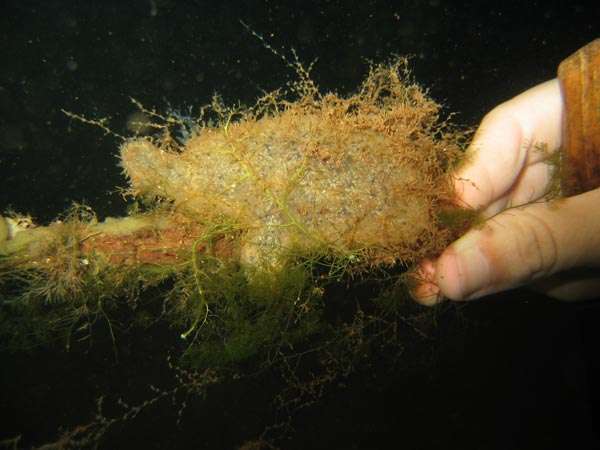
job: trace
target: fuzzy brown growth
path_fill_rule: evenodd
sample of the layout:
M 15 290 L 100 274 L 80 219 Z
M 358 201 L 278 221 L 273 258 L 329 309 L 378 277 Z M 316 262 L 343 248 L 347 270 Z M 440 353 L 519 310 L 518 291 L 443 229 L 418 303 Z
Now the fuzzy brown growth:
M 245 231 L 241 246 L 241 262 L 250 265 L 277 265 L 292 252 L 308 253 L 316 251 L 344 254 L 358 253 L 367 264 L 410 262 L 438 252 L 449 242 L 452 232 L 438 222 L 436 209 L 452 197 L 448 171 L 462 155 L 460 142 L 465 137 L 439 122 L 440 106 L 428 97 L 420 87 L 408 81 L 404 59 L 389 66 L 374 66 L 357 94 L 344 98 L 334 94 L 321 95 L 304 85 L 296 89 L 300 97 L 295 103 L 273 99 L 268 108 L 238 112 L 239 120 L 232 122 L 225 111 L 218 127 L 204 127 L 181 148 L 175 151 L 161 140 L 136 139 L 126 143 L 121 150 L 122 163 L 135 195 L 165 198 L 172 201 L 176 210 L 202 223 L 217 223 L 225 218 Z

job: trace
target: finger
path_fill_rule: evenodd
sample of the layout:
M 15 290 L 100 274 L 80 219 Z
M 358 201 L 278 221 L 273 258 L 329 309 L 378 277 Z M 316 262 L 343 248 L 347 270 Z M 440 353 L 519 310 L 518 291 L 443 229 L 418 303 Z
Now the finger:
M 466 154 L 466 164 L 456 175 L 455 187 L 459 202 L 465 206 L 476 209 L 485 208 L 506 194 L 516 181 L 524 165 L 534 163 L 544 158 L 560 147 L 562 100 L 557 80 L 551 80 L 527 91 L 511 100 L 500 105 L 485 116 Z M 547 151 L 538 151 L 541 143 L 545 144 Z
M 515 191 L 508 194 L 492 203 L 488 208 L 482 212 L 482 218 L 486 219 L 496 215 L 508 207 L 514 206 L 518 206 L 538 200 L 547 194 L 550 181 L 552 176 L 553 168 L 544 162 L 535 164 L 527 171 L 522 174 L 521 180 L 517 181 Z M 436 283 L 435 276 L 435 261 L 427 259 L 421 262 L 418 267 L 414 277 L 415 285 L 411 290 L 411 295 L 415 301 L 427 306 L 431 306 L 440 302 L 443 298 L 439 287 Z
M 569 268 L 599 263 L 600 257 L 600 207 L 600 188 L 583 194 L 553 203 L 536 203 L 505 211 L 487 222 L 482 228 L 471 230 L 445 250 L 435 264 L 435 283 L 446 297 L 456 300 L 474 299 L 484 295 L 518 286 Z
M 435 261 L 427 259 L 420 263 L 414 274 L 413 278 L 415 282 L 415 286 L 411 289 L 410 293 L 413 299 L 419 303 L 426 306 L 432 306 L 441 301 L 441 295 L 439 287 L 435 283 Z
M 455 190 L 460 201 L 463 206 L 474 209 L 480 209 L 486 207 L 504 195 L 515 180 L 521 170 L 525 160 L 525 153 L 521 147 L 522 132 L 515 119 L 501 110 L 497 109 L 485 116 L 465 156 L 467 163 L 456 175 Z
M 540 162 L 528 167 L 519 176 L 512 187 L 507 207 L 515 207 L 538 201 L 548 195 L 550 191 L 559 181 L 555 176 L 556 167 L 545 162 Z
M 596 269 L 569 271 L 557 274 L 549 278 L 541 280 L 532 286 L 534 290 L 556 299 L 566 301 L 582 301 L 597 298 L 600 292 L 600 271 Z
M 548 194 L 553 185 L 555 168 L 549 164 L 543 162 L 539 162 L 528 168 L 520 174 L 510 191 L 490 204 L 481 214 L 482 218 L 486 219 L 496 215 L 505 209 L 524 205 L 541 199 Z

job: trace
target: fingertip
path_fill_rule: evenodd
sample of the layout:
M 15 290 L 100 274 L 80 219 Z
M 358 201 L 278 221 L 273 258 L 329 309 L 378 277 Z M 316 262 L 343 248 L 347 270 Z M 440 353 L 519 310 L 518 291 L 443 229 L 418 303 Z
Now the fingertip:
M 489 228 L 481 230 L 471 230 L 449 246 L 438 259 L 436 267 L 436 277 L 435 281 L 444 295 L 451 300 L 462 301 L 473 300 L 498 290 L 497 284 L 502 268 L 492 264 L 495 242 L 493 234 Z M 496 265 L 500 262 L 496 256 Z M 502 238 L 499 242 L 505 242 Z
M 456 201 L 457 205 L 463 207 L 472 208 L 472 206 L 467 200 L 474 196 L 477 194 L 472 192 L 478 190 L 475 184 L 464 171 L 468 169 L 463 169 L 461 172 L 457 173 L 453 176 L 453 187 Z
M 411 290 L 411 295 L 414 300 L 418 303 L 424 306 L 433 306 L 443 301 L 443 297 L 440 290 L 438 286 L 433 283 L 423 283 L 416 287 L 415 289 Z
M 478 210 L 486 206 L 491 200 L 493 196 L 490 187 L 492 183 L 489 176 L 487 176 L 486 171 L 479 166 L 472 166 L 470 165 L 454 176 L 454 191 L 457 205 L 466 209 Z
M 469 273 L 468 272 L 468 255 L 466 261 L 459 249 L 455 248 L 456 242 L 444 252 L 440 257 L 437 262 L 435 283 L 447 298 L 454 301 L 462 301 L 466 300 L 469 294 L 467 285 Z
M 436 271 L 434 261 L 430 260 L 424 260 L 418 266 L 413 275 L 414 285 L 410 290 L 411 297 L 418 303 L 425 306 L 432 306 L 439 303 L 443 300 L 440 289 L 435 282 Z
M 465 159 L 455 176 L 455 188 L 458 199 L 467 207 L 473 209 L 482 209 L 502 196 L 512 185 L 519 173 L 524 162 L 526 154 L 522 147 L 523 135 L 519 122 L 514 119 L 514 115 L 506 105 L 500 105 L 485 115 L 471 143 L 465 153 Z

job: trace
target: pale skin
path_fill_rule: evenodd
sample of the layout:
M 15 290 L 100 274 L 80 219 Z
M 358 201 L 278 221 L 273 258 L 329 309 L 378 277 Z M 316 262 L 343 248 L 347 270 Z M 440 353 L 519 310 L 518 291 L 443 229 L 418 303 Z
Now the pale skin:
M 456 204 L 481 211 L 486 221 L 468 232 L 448 247 L 437 259 L 422 261 L 418 270 L 420 281 L 413 291 L 413 297 L 422 304 L 431 305 L 446 299 L 457 300 L 470 300 L 523 285 L 530 285 L 552 297 L 564 300 L 581 300 L 598 297 L 600 291 L 600 189 L 552 202 L 545 201 L 545 197 L 551 188 L 556 165 L 550 163 L 553 154 L 560 151 L 563 108 L 563 100 L 558 81 L 554 79 L 539 85 L 500 105 L 485 116 L 467 152 L 467 162 L 455 175 Z

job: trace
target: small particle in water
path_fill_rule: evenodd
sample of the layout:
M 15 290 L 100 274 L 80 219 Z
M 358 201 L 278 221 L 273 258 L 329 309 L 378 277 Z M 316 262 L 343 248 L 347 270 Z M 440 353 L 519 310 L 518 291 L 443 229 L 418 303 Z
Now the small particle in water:
M 143 112 L 139 111 L 136 111 L 128 115 L 126 122 L 126 129 L 136 135 L 144 135 L 149 134 L 152 130 L 151 120 L 149 116 Z
M 66 65 L 67 69 L 72 72 L 76 71 L 78 68 L 78 63 L 71 57 L 67 60 Z

